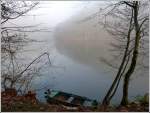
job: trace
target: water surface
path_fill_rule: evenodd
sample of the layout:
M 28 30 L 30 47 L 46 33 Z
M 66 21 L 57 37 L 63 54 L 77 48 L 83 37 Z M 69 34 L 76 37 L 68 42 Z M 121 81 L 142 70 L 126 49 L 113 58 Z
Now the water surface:
M 112 53 L 108 50 L 112 48 L 108 43 L 115 41 L 111 37 L 103 28 L 103 27 L 97 24 L 98 20 L 97 21 L 93 20 L 87 22 L 79 23 L 79 20 L 93 13 L 98 10 L 99 6 L 94 2 L 89 8 L 85 8 L 85 4 L 80 5 L 84 7 L 76 7 L 80 4 L 72 5 L 68 5 L 54 4 L 62 7 L 54 13 L 50 8 L 48 4 L 46 9 L 41 9 L 31 12 L 34 13 L 44 13 L 47 15 L 32 17 L 28 17 L 21 21 L 21 20 L 15 23 L 21 24 L 23 20 L 25 24 L 42 23 L 46 23 L 42 25 L 51 28 L 51 32 L 46 32 L 32 33 L 28 34 L 30 38 L 39 40 L 43 40 L 45 42 L 37 43 L 33 43 L 29 45 L 24 49 L 29 49 L 34 50 L 27 53 L 24 53 L 26 57 L 30 61 L 45 51 L 50 53 L 51 59 L 53 65 L 59 67 L 51 67 L 47 66 L 43 71 L 41 77 L 36 79 L 33 84 L 33 88 L 40 88 L 45 87 L 50 88 L 56 90 L 60 90 L 79 95 L 84 96 L 101 101 L 105 95 L 113 80 L 116 74 L 116 70 L 111 68 L 104 63 L 100 61 L 100 57 L 105 57 L 103 58 L 111 59 Z M 142 95 L 148 91 L 148 71 L 142 70 L 136 72 L 132 78 L 129 89 L 129 97 L 133 99 L 137 95 Z M 113 99 L 113 103 L 117 103 L 120 101 L 122 94 L 122 83 L 121 81 L 118 91 Z M 37 95 L 40 100 L 45 101 L 44 97 L 44 93 L 45 89 L 38 91 L 38 95 Z M 68 9 L 71 12 L 64 13 L 60 16 L 59 11 L 65 7 L 67 12 Z M 119 65 L 119 60 L 115 59 Z M 52 4 L 52 8 L 54 7 Z M 74 9 L 70 9 L 74 7 Z M 101 4 L 100 2 L 97 3 Z

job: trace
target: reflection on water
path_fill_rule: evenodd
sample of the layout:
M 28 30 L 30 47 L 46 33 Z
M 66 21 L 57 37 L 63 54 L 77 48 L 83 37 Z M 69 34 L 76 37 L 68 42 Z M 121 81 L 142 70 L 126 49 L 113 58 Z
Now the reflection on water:
M 71 93 L 77 94 L 82 96 L 86 96 L 92 99 L 96 99 L 99 101 L 102 99 L 110 86 L 115 76 L 116 72 L 115 70 L 110 68 L 99 60 L 100 57 L 111 58 L 111 53 L 107 50 L 110 48 L 109 43 L 113 41 L 108 34 L 104 30 L 101 26 L 96 25 L 92 21 L 79 24 L 75 20 L 80 19 L 72 17 L 71 19 L 63 23 L 59 24 L 55 30 L 55 32 L 51 32 L 31 34 L 30 35 L 31 38 L 46 40 L 46 42 L 36 44 L 32 44 L 26 48 L 31 49 L 36 48 L 37 51 L 32 51 L 27 55 L 29 58 L 33 58 L 37 56 L 41 53 L 47 51 L 49 52 L 52 58 L 53 65 L 66 67 L 64 68 L 66 69 L 52 68 L 47 67 L 40 78 L 37 78 L 33 86 L 35 88 L 40 88 L 44 86 L 57 90 L 62 90 Z M 136 73 L 131 81 L 129 91 L 129 95 L 131 99 L 134 96 L 148 92 L 148 72 L 141 71 L 144 76 L 139 76 L 141 73 Z M 116 103 L 121 99 L 122 82 L 119 87 L 118 91 L 115 96 L 113 102 Z M 50 23 L 46 25 L 52 25 L 54 20 L 51 21 L 47 20 L 53 17 L 49 16 L 49 18 L 45 17 L 35 20 L 38 24 L 40 20 Z M 44 100 L 44 89 L 38 92 L 38 98 Z M 82 13 L 76 16 L 81 17 Z M 26 21 L 27 23 L 30 21 Z
M 72 25 L 68 25 L 68 22 L 55 31 L 55 45 L 58 53 L 60 53 L 58 59 L 62 59 L 57 61 L 66 67 L 66 71 L 62 74 L 64 75 L 57 78 L 58 82 L 58 83 L 55 87 L 55 88 L 85 96 L 89 97 L 93 99 L 101 100 L 110 86 L 115 76 L 116 72 L 107 66 L 103 63 L 99 61 L 98 57 L 103 57 L 110 58 L 110 53 L 108 50 L 109 46 L 109 42 L 112 40 L 108 37 L 108 35 L 103 29 L 99 30 L 96 29 L 98 28 L 91 28 L 94 26 L 86 25 L 74 25 L 74 22 Z M 129 90 L 129 94 L 132 99 L 138 94 L 142 94 L 148 91 L 148 72 L 141 71 L 145 75 L 143 76 L 138 76 L 142 73 L 135 73 L 131 82 Z M 121 83 L 117 93 L 116 94 L 113 102 L 116 103 L 121 99 L 121 91 L 122 83 Z
M 115 76 L 116 72 L 103 63 L 99 61 L 98 57 L 102 57 L 101 56 L 110 58 L 109 57 L 109 52 L 107 49 L 109 48 L 108 43 L 111 40 L 106 39 L 107 38 L 108 34 L 104 35 L 103 31 L 99 32 L 98 30 L 96 33 L 95 29 L 88 32 L 89 34 L 86 39 L 85 41 L 84 36 L 86 35 L 80 35 L 79 37 L 77 30 L 76 32 L 72 31 L 72 32 L 66 30 L 72 30 L 71 26 L 68 26 L 71 28 L 66 28 L 62 26 L 63 29 L 59 29 L 60 31 L 56 30 L 52 36 L 51 35 L 51 40 L 48 36 L 48 39 L 45 45 L 49 45 L 52 40 L 54 41 L 53 46 L 50 46 L 50 50 L 47 48 L 51 54 L 51 56 L 56 56 L 52 58 L 53 65 L 62 66 L 66 69 L 52 68 L 47 67 L 45 72 L 43 76 L 38 80 L 37 79 L 37 83 L 36 87 L 47 86 L 50 88 L 57 90 L 60 90 L 76 94 L 83 96 L 86 96 L 92 99 L 97 99 L 98 101 L 102 100 L 106 92 L 110 86 Z M 133 99 L 136 95 L 146 93 L 148 90 L 148 73 L 144 72 L 144 76 L 139 76 L 139 74 L 135 74 L 132 81 L 130 85 L 129 92 L 130 98 L 132 98 Z M 118 90 L 118 91 L 113 99 L 113 103 L 117 103 L 120 101 L 122 93 L 122 81 L 121 83 Z M 44 101 L 44 90 L 38 91 L 38 97 L 43 101 Z M 92 34 L 93 30 L 94 32 L 95 37 L 91 39 Z M 82 32 L 78 27 L 78 29 L 81 33 L 82 34 L 83 30 Z M 76 39 L 76 34 L 77 36 L 78 34 L 78 39 Z M 105 39 L 104 39 L 100 37 L 106 37 Z M 102 32 L 103 36 L 100 35 Z

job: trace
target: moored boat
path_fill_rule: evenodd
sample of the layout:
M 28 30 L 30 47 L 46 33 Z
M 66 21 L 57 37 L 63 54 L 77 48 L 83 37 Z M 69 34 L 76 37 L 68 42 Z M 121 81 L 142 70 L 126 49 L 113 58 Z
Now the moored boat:
M 60 104 L 67 106 L 75 107 L 79 106 L 94 107 L 98 105 L 96 104 L 98 104 L 96 100 L 93 100 L 86 97 L 80 96 L 73 94 L 67 93 L 62 91 L 50 90 L 49 89 L 45 92 L 46 96 L 45 97 L 48 103 L 55 104 L 59 105 Z

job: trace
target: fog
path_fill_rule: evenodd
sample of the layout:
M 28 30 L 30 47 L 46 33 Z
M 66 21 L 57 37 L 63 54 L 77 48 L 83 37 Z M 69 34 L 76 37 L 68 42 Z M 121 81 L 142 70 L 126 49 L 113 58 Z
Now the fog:
M 111 49 L 110 42 L 114 42 L 113 38 L 108 34 L 102 26 L 97 23 L 101 20 L 98 17 L 90 20 L 81 22 L 81 20 L 99 11 L 100 7 L 104 7 L 105 2 L 98 1 L 90 2 L 71 1 L 53 2 L 41 2 L 40 8 L 35 9 L 27 15 L 34 15 L 20 18 L 11 22 L 10 24 L 14 23 L 18 25 L 32 25 L 41 24 L 36 28 L 46 28 L 50 31 L 44 32 L 28 33 L 28 38 L 39 40 L 44 42 L 34 43 L 30 44 L 23 49 L 32 50 L 21 54 L 29 60 L 26 62 L 29 62 L 37 56 L 44 52 L 49 52 L 50 54 L 53 65 L 65 67 L 65 70 L 61 69 L 47 67 L 40 78 L 37 78 L 33 86 L 34 88 L 39 87 L 46 86 L 46 85 L 53 89 L 65 91 L 77 94 L 82 96 L 86 96 L 93 99 L 101 100 L 110 86 L 116 74 L 116 70 L 101 62 L 100 57 L 111 59 L 112 52 L 108 49 Z M 130 98 L 134 98 L 135 95 L 142 94 L 148 92 L 148 83 L 149 85 L 148 76 L 148 71 L 142 70 L 134 74 L 130 84 L 129 93 Z M 121 100 L 122 82 L 119 87 L 118 91 L 114 98 L 114 103 L 119 102 L 120 98 Z M 44 99 L 44 92 L 40 91 L 38 94 L 39 99 Z

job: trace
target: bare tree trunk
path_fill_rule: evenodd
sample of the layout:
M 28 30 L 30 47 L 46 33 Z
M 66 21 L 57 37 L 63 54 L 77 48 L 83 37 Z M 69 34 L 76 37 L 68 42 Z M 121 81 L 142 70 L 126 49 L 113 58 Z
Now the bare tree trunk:
M 119 68 L 116 76 L 115 79 L 112 84 L 106 95 L 103 100 L 102 105 L 106 106 L 109 105 L 111 99 L 114 95 L 116 91 L 118 86 L 121 79 L 122 73 L 123 75 L 122 70 L 124 70 L 124 66 L 126 61 L 127 55 L 129 51 L 130 39 L 130 35 L 133 29 L 132 23 L 133 17 L 133 13 L 132 11 L 130 22 L 130 26 L 128 31 L 127 40 L 126 47 L 122 61 Z M 112 91 L 113 93 L 111 96 Z M 114 93 L 113 91 L 114 88 Z M 125 67 L 126 69 L 126 66 Z
M 131 64 L 129 68 L 129 69 L 125 75 L 123 89 L 123 95 L 121 103 L 121 105 L 127 105 L 128 103 L 128 92 L 129 82 L 130 78 L 134 71 L 136 66 L 138 55 L 139 46 L 140 40 L 140 31 L 138 22 L 137 18 L 138 20 L 138 1 L 136 1 L 134 7 L 133 6 L 134 13 L 134 17 L 135 31 L 135 41 L 134 50 L 132 58 Z
M 123 95 L 121 103 L 121 105 L 127 105 L 128 103 L 128 93 L 129 81 L 132 74 L 133 73 L 136 66 L 137 59 L 138 53 L 138 51 L 134 51 L 133 55 L 134 53 L 132 60 L 131 65 L 128 71 L 125 76 L 124 80 L 123 91 Z
M 113 90 L 115 88 L 115 86 L 118 81 L 118 80 L 120 81 L 119 78 L 120 78 L 120 75 L 122 71 L 123 70 L 124 64 L 125 64 L 126 58 L 127 57 L 128 48 L 129 48 L 129 40 L 127 41 L 127 46 L 124 54 L 124 57 L 123 56 L 122 62 L 119 68 L 117 75 L 116 75 L 115 80 L 113 82 L 104 99 L 104 98 L 102 103 L 103 105 L 108 105 L 111 98 L 109 98 L 110 96 L 112 97 L 111 94 Z M 130 39 L 130 38 L 129 38 Z M 117 86 L 116 86 L 117 87 Z
M 128 93 L 129 81 L 129 77 L 125 77 L 124 81 L 123 90 L 123 95 L 121 103 L 121 105 L 127 105 L 128 103 Z
M 140 5 L 139 1 L 127 2 L 129 1 L 122 1 L 121 4 L 124 4 L 131 8 L 132 12 L 132 14 L 129 26 L 129 30 L 128 30 L 126 46 L 122 60 L 116 76 L 112 84 L 103 100 L 102 105 L 107 106 L 114 95 L 118 87 L 120 81 L 122 77 L 123 76 L 124 76 L 123 87 L 123 95 L 121 103 L 121 105 L 127 105 L 128 103 L 128 90 L 130 79 L 134 71 L 137 64 L 137 62 L 139 51 L 139 46 L 141 37 L 143 37 L 142 35 L 144 34 L 141 28 L 143 24 L 146 20 L 150 20 L 149 19 L 146 15 L 143 19 L 142 17 L 142 23 L 141 20 L 138 20 L 139 5 Z M 130 40 L 130 38 L 133 34 L 131 33 L 133 30 L 134 29 L 134 35 L 133 40 Z M 130 41 L 134 41 L 133 45 L 132 44 L 128 44 L 131 42 Z M 128 61 L 128 59 L 130 59 L 131 56 L 130 65 Z M 128 68 L 125 67 L 128 65 Z M 133 46 L 133 48 L 131 47 Z M 130 49 L 132 50 L 129 50 Z M 130 58 L 127 58 L 128 57 Z

